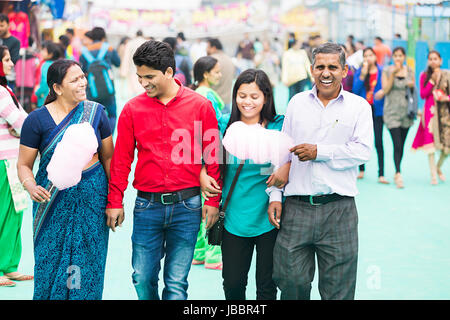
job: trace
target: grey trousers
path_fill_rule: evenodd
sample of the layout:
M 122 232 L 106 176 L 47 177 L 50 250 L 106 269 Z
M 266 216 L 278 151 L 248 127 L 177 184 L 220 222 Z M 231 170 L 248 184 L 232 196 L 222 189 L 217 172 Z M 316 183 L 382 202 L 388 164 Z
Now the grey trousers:
M 354 198 L 348 198 L 316 206 L 288 197 L 285 203 L 282 214 L 280 228 L 274 248 L 273 280 L 281 291 L 281 299 L 294 300 L 310 300 L 311 285 L 315 271 L 315 256 L 317 255 L 319 279 L 318 287 L 322 300 L 354 300 L 356 282 L 358 247 L 358 216 Z

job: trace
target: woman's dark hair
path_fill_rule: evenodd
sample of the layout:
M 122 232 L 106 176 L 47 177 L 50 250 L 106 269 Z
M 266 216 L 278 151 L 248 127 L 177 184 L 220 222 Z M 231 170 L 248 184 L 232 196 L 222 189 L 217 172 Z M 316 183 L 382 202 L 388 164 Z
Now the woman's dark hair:
M 79 63 L 73 60 L 64 59 L 60 59 L 52 63 L 49 68 L 47 74 L 47 84 L 49 88 L 49 92 L 44 103 L 46 105 L 56 100 L 57 99 L 57 95 L 53 87 L 54 84 L 62 84 L 65 77 L 69 68 L 75 65 L 81 67 Z
M 237 93 L 239 89 L 242 84 L 249 84 L 255 82 L 259 89 L 263 92 L 265 99 L 265 103 L 261 111 L 260 115 L 261 115 L 259 123 L 261 124 L 265 121 L 269 122 L 273 121 L 276 115 L 276 112 L 273 94 L 273 89 L 270 80 L 265 72 L 259 69 L 247 69 L 238 76 L 234 85 L 232 95 L 232 109 L 229 122 L 227 128 L 234 122 L 241 120 L 241 114 L 237 105 L 236 101 Z
M 204 80 L 204 73 L 206 72 L 210 72 L 216 65 L 218 61 L 217 59 L 211 56 L 206 56 L 199 58 L 193 66 L 194 84 L 190 85 L 191 89 L 196 90 L 201 82 Z
M 8 47 L 4 45 L 0 45 L 0 58 L 2 61 L 5 54 L 7 52 L 5 51 L 9 51 Z M 0 75 L 0 85 L 5 86 L 3 87 L 7 86 L 7 82 L 6 75 L 2 74 L 4 75 Z M 4 70 L 3 67 L 2 65 L 2 70 Z
M 271 85 L 270 80 L 265 72 L 259 69 L 247 69 L 238 76 L 234 85 L 232 95 L 232 108 L 229 121 L 226 130 L 233 123 L 237 121 L 241 121 L 241 112 L 240 112 L 236 102 L 237 93 L 239 89 L 242 84 L 249 84 L 255 82 L 259 89 L 263 92 L 265 99 L 265 103 L 261 111 L 259 123 L 261 124 L 265 121 L 272 122 L 276 116 L 276 112 L 273 94 L 273 89 Z
M 164 42 L 170 45 L 170 46 L 175 53 L 177 41 L 175 37 L 167 37 L 163 39 L 162 42 Z
M 165 73 L 168 67 L 172 68 L 174 75 L 176 71 L 176 65 L 173 51 L 169 44 L 159 41 L 153 40 L 149 40 L 142 44 L 136 51 L 133 56 L 133 61 L 135 65 L 139 67 L 143 65 Z
M 4 57 L 6 52 L 9 51 L 8 47 L 4 45 L 0 45 L 0 62 L 3 63 L 3 57 Z M 8 81 L 7 83 L 6 75 L 4 75 L 4 71 L 3 66 L 2 64 L 3 75 L 0 76 L 0 85 L 4 87 L 7 87 Z M 17 99 L 14 94 L 11 94 L 11 96 L 17 108 L 19 108 L 19 103 Z M 7 90 L 10 91 L 10 89 Z
M 426 78 L 423 84 L 423 88 L 424 87 L 426 86 L 428 82 L 431 78 L 433 72 L 433 68 L 432 70 L 431 66 L 428 66 L 426 72 Z M 429 58 L 431 54 L 435 54 L 440 58 L 442 59 L 440 54 L 439 52 L 435 50 L 432 50 L 428 53 L 427 58 Z
M 62 35 L 58 38 L 60 42 L 64 49 L 65 51 L 67 48 L 70 44 L 70 40 L 67 36 L 63 35 Z
M 392 56 L 395 52 L 400 51 L 401 51 L 403 55 L 407 56 L 406 55 L 406 52 L 404 48 L 400 46 L 396 47 L 392 50 Z
M 46 49 L 48 53 L 52 55 L 51 61 L 54 61 L 64 57 L 64 51 L 63 47 L 59 44 L 51 41 L 46 41 L 42 44 L 42 48 L 44 48 Z
M 370 72 L 368 72 L 365 77 L 364 82 L 364 86 L 367 93 L 370 89 Z M 376 56 L 375 52 L 372 47 L 367 47 L 363 50 L 363 54 L 364 56 L 365 52 L 370 51 Z M 378 65 L 376 60 L 375 63 L 375 65 L 378 69 Z
M 232 95 L 232 108 L 230 118 L 225 131 L 224 136 L 230 125 L 237 121 L 241 121 L 241 113 L 236 103 L 237 93 L 241 85 L 244 84 L 256 83 L 258 87 L 263 93 L 265 98 L 265 102 L 261 111 L 259 123 L 261 124 L 265 121 L 272 122 L 276 116 L 276 112 L 273 94 L 273 89 L 270 80 L 265 72 L 259 69 L 247 69 L 238 76 L 234 85 Z M 219 166 L 222 177 L 225 177 L 226 166 L 225 162 Z M 222 151 L 225 159 L 227 159 L 226 155 L 226 151 L 223 147 Z

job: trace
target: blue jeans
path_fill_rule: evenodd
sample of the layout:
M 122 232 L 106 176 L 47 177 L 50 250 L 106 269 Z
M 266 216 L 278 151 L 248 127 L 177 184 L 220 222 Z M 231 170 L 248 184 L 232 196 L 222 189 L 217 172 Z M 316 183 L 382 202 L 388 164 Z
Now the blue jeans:
M 132 238 L 132 265 L 134 270 L 132 278 L 139 300 L 159 300 L 158 285 L 158 276 L 161 268 L 160 261 L 165 256 L 163 277 L 165 286 L 162 293 L 162 300 L 186 300 L 188 284 L 187 279 L 191 265 L 201 219 L 201 197 L 198 195 L 181 202 L 169 205 L 164 205 L 160 203 L 137 197 L 134 212 L 134 222 Z

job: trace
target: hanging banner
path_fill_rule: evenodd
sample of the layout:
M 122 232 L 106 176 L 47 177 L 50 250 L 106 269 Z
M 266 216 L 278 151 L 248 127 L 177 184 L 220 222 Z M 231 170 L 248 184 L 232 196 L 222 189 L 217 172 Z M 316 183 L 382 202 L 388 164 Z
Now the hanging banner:
M 99 7 L 95 1 L 90 12 L 91 25 L 105 27 L 110 33 L 123 34 L 133 33 L 139 29 L 144 30 L 146 34 L 153 35 L 176 32 L 182 29 L 185 33 L 198 34 L 209 32 L 224 33 L 232 31 L 237 32 L 256 27 L 261 28 L 267 27 L 270 21 L 268 1 L 264 0 L 239 2 L 213 6 L 209 6 L 188 10 L 175 9 L 165 10 L 146 10 Z

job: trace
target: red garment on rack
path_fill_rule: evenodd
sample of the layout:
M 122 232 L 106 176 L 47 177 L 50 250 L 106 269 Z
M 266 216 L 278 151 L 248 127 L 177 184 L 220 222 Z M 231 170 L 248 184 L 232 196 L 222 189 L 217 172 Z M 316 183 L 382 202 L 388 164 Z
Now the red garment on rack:
M 24 12 L 12 12 L 7 15 L 10 21 L 10 27 L 9 29 L 11 34 L 19 39 L 21 44 L 21 48 L 28 48 L 28 38 L 30 35 L 30 25 L 28 15 Z

